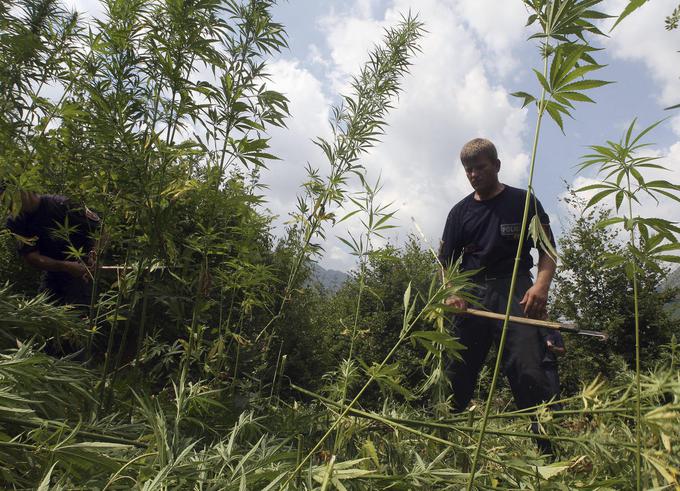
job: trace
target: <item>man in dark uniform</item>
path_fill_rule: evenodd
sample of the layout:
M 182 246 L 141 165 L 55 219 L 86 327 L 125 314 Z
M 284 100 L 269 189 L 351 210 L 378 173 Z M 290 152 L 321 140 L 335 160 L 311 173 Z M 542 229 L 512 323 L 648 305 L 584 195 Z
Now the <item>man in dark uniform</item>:
M 461 258 L 461 270 L 481 270 L 472 279 L 477 285 L 475 293 L 486 310 L 505 313 L 511 279 L 522 222 L 526 191 L 503 184 L 497 179 L 501 164 L 493 142 L 478 138 L 465 144 L 460 155 L 467 177 L 474 191 L 454 206 L 448 215 L 443 234 L 439 258 L 445 267 Z M 539 329 L 509 323 L 502 363 L 518 409 L 527 408 L 548 400 L 552 394 L 543 368 L 541 364 L 544 352 L 542 333 Z M 502 322 L 460 314 L 456 319 L 455 330 L 460 342 L 468 348 L 461 353 L 462 361 L 452 361 L 447 369 L 454 390 L 454 406 L 457 411 L 464 411 L 473 395 L 479 371 L 484 363 L 492 342 L 497 344 L 501 334 Z M 543 251 L 539 250 L 538 273 L 534 283 L 530 271 L 534 264 L 530 253 L 533 243 L 527 234 L 520 261 L 515 293 L 511 301 L 511 315 L 544 318 L 549 289 L 556 267 L 554 260 Z M 539 201 L 532 197 L 528 223 L 536 213 L 550 238 L 549 219 Z M 450 297 L 446 303 L 464 311 L 468 303 L 457 297 Z
M 19 214 L 7 220 L 7 227 L 17 239 L 19 244 L 18 252 L 26 263 L 44 272 L 41 284 L 41 290 L 47 292 L 57 303 L 84 306 L 89 306 L 91 295 L 91 268 L 94 263 L 94 232 L 99 228 L 100 220 L 96 214 L 85 207 L 76 206 L 63 196 L 55 195 L 42 195 L 26 191 L 20 191 L 21 208 Z

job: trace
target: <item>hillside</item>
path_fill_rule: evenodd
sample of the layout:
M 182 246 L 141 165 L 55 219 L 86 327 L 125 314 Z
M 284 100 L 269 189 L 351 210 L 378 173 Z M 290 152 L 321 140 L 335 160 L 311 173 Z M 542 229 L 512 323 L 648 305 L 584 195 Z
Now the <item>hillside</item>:
M 662 285 L 662 289 L 665 289 L 673 287 L 680 287 L 680 267 L 676 267 L 668 276 Z
M 315 263 L 312 275 L 312 281 L 321 285 L 323 289 L 332 293 L 337 292 L 349 277 L 347 273 L 338 270 L 330 269 L 326 269 Z

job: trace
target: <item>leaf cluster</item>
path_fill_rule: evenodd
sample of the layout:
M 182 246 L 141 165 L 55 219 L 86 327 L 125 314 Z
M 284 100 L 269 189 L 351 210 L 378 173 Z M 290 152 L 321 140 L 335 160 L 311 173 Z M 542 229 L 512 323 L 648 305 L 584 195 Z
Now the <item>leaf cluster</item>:
M 645 171 L 669 171 L 665 167 L 657 163 L 658 157 L 636 155 L 650 144 L 641 143 L 644 136 L 660 124 L 660 120 L 634 135 L 636 121 L 634 119 L 619 142 L 608 141 L 606 145 L 590 146 L 594 153 L 584 156 L 578 170 L 584 171 L 594 167 L 598 175 L 602 175 L 602 182 L 582 187 L 577 192 L 597 191 L 586 204 L 586 209 L 596 205 L 609 196 L 614 196 L 615 211 L 619 212 L 624 203 L 628 208 L 624 216 L 614 216 L 600 222 L 599 227 L 608 227 L 620 225 L 634 237 L 638 233 L 640 241 L 633 239 L 628 243 L 627 250 L 630 256 L 622 255 L 609 255 L 606 264 L 612 266 L 618 265 L 628 262 L 631 276 L 634 263 L 642 264 L 660 271 L 659 262 L 680 262 L 680 257 L 674 254 L 680 247 L 676 235 L 680 229 L 674 222 L 662 218 L 637 216 L 633 210 L 633 202 L 641 207 L 640 195 L 646 195 L 658 204 L 660 199 L 668 199 L 680 203 L 678 193 L 680 186 L 661 179 L 647 180 L 644 176 Z M 630 257 L 634 258 L 634 262 L 629 261 Z
M 542 91 L 539 97 L 523 91 L 510 94 L 523 100 L 523 108 L 532 103 L 536 104 L 539 116 L 546 112 L 564 132 L 563 116 L 570 116 L 576 102 L 594 102 L 585 91 L 606 85 L 611 82 L 584 78 L 589 74 L 604 67 L 596 62 L 591 53 L 599 50 L 590 45 L 586 35 L 605 35 L 591 21 L 610 17 L 595 9 L 601 2 L 597 0 L 564 0 L 556 1 L 533 0 L 524 2 L 533 13 L 529 16 L 528 25 L 538 23 L 542 29 L 529 38 L 540 40 L 545 67 L 543 72 L 533 69 Z

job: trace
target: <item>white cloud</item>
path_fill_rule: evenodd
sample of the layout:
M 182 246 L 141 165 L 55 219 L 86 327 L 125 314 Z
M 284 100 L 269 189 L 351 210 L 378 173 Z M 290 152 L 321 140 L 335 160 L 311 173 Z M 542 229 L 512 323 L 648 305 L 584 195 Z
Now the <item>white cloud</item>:
M 650 148 L 643 155 L 660 158 L 657 162 L 667 168 L 667 171 L 654 169 L 641 169 L 643 176 L 647 182 L 654 180 L 664 180 L 675 183 L 680 183 L 680 142 L 672 144 L 669 148 Z M 660 196 L 658 202 L 647 194 L 640 192 L 635 195 L 641 203 L 633 203 L 633 214 L 650 218 L 658 217 L 673 221 L 680 221 L 680 207 L 676 201 Z M 578 175 L 572 182 L 572 188 L 576 189 L 600 182 L 597 178 Z M 615 195 L 610 195 L 598 204 L 611 209 L 615 214 Z M 594 189 L 579 194 L 583 199 L 589 200 L 600 190 Z M 560 200 L 564 211 L 568 213 L 577 213 L 581 211 L 565 204 L 564 200 Z M 617 214 L 621 216 L 628 213 L 625 203 Z M 561 197 L 566 196 L 566 191 Z M 638 132 L 642 126 L 637 128 Z
M 680 116 L 676 116 L 671 119 L 671 127 L 676 136 L 680 137 Z
M 369 49 L 381 40 L 385 23 L 365 16 L 342 15 L 332 12 L 327 16 L 321 19 L 319 25 L 326 35 L 326 39 L 330 53 L 332 65 L 328 75 L 331 82 L 331 90 L 336 93 L 341 92 L 347 92 L 349 88 L 349 80 L 352 75 L 357 74 L 360 69 Z M 359 8 L 359 14 L 365 14 L 367 9 Z
M 89 17 L 94 18 L 99 18 L 104 11 L 104 3 L 100 0 L 64 0 L 64 5 L 71 10 L 75 10 L 82 14 L 87 18 Z
M 477 22 L 474 17 L 463 22 L 466 11 L 481 17 L 481 11 L 470 2 L 462 1 L 424 0 L 417 5 L 420 20 L 424 21 L 427 32 L 421 40 L 421 52 L 414 57 L 411 72 L 403 82 L 403 92 L 388 119 L 389 125 L 384 139 L 363 161 L 374 179 L 381 172 L 384 183 L 383 202 L 393 201 L 400 210 L 397 215 L 400 238 L 404 237 L 411 228 L 410 217 L 414 217 L 432 243 L 437 243 L 447 213 L 451 206 L 471 191 L 458 160 L 459 150 L 465 141 L 478 136 L 488 137 L 497 144 L 503 165 L 501 177 L 505 182 L 515 185 L 525 185 L 528 160 L 523 139 L 528 122 L 527 112 L 511 105 L 507 90 L 494 74 L 500 72 L 512 62 L 512 47 L 523 38 L 515 28 L 503 30 L 499 28 L 499 22 Z M 367 48 L 378 41 L 383 25 L 393 25 L 410 6 L 408 0 L 395 0 L 380 18 L 372 19 L 353 17 L 327 18 L 322 25 L 325 29 L 333 63 L 340 74 L 356 70 L 366 57 Z
M 372 17 L 374 11 L 378 4 L 380 0 L 356 0 L 355 9 L 359 16 L 364 18 L 368 18 Z
M 313 43 L 308 46 L 308 50 L 307 61 L 311 64 L 317 64 L 323 67 L 328 69 L 330 67 L 330 63 L 323 55 L 320 49 L 316 44 Z
M 511 53 L 526 36 L 525 22 L 528 15 L 526 8 L 522 6 L 521 2 L 515 2 L 491 0 L 461 0 L 454 5 L 460 19 L 463 19 L 468 29 L 475 34 L 476 40 L 494 53 L 486 68 L 492 72 L 498 72 L 503 75 L 508 74 L 518 63 Z M 484 57 L 481 62 L 485 62 L 488 58 Z
M 287 128 L 270 130 L 271 138 L 272 152 L 283 160 L 269 163 L 269 170 L 263 172 L 262 181 L 272 189 L 268 194 L 270 208 L 280 215 L 281 222 L 288 219 L 287 213 L 293 210 L 296 202 L 295 197 L 306 177 L 305 169 L 306 163 L 310 162 L 313 167 L 318 167 L 321 161 L 321 153 L 311 140 L 318 136 L 329 136 L 330 130 L 328 123 L 330 100 L 325 96 L 322 83 L 309 71 L 301 66 L 299 62 L 294 60 L 278 60 L 268 65 L 268 71 L 271 75 L 270 88 L 281 92 L 288 97 L 291 116 L 286 122 Z
M 680 103 L 680 43 L 680 30 L 668 31 L 664 30 L 664 20 L 678 4 L 677 0 L 657 0 L 647 3 L 627 18 L 611 33 L 611 37 L 606 45 L 612 55 L 616 58 L 625 60 L 642 62 L 659 85 L 661 90 L 658 96 L 659 102 L 665 106 Z M 611 0 L 607 6 L 607 11 L 617 13 L 621 12 L 628 0 Z

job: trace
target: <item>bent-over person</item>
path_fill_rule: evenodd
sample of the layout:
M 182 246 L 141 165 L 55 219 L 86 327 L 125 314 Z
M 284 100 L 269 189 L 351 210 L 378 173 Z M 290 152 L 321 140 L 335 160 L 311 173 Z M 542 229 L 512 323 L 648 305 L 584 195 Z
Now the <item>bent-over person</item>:
M 98 215 L 85 207 L 74 205 L 64 196 L 39 194 L 21 190 L 20 195 L 21 203 L 20 212 L 7 220 L 7 227 L 18 240 L 18 252 L 25 262 L 43 272 L 40 289 L 45 292 L 57 303 L 89 307 L 91 295 L 91 270 L 94 260 L 95 239 L 93 235 L 100 226 L 100 219 Z

